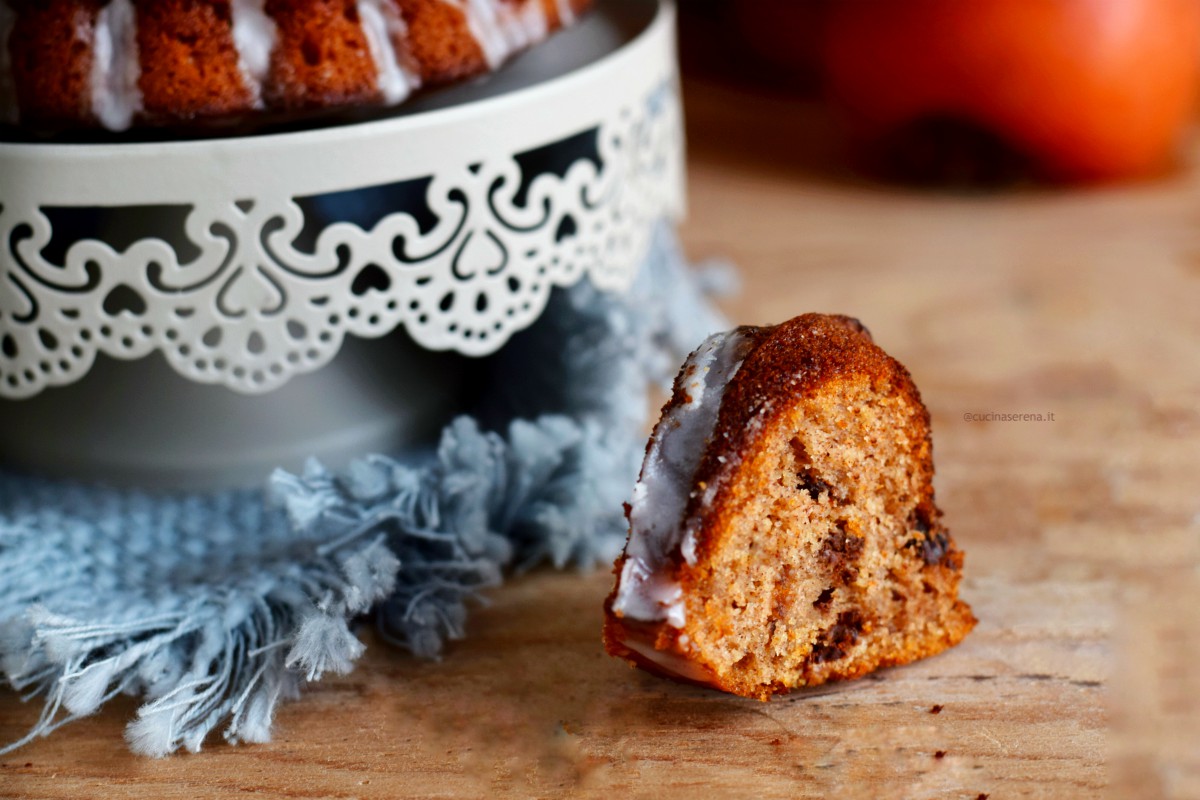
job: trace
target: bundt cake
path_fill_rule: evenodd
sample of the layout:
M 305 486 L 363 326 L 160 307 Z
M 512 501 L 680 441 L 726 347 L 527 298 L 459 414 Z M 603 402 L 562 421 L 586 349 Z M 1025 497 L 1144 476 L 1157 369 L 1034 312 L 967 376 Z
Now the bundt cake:
M 575 18 L 592 0 L 0 0 L 0 122 L 42 132 L 97 127 L 119 132 L 134 126 L 164 126 L 230 123 L 254 114 L 399 104 L 416 89 L 482 74 Z
M 654 673 L 761 699 L 798 687 L 857 677 L 876 669 L 932 655 L 958 643 L 976 624 L 969 607 L 957 597 L 963 559 L 934 504 L 930 417 L 907 370 L 877 347 L 862 324 L 848 317 L 807 314 L 775 327 L 745 327 L 709 338 L 686 362 L 651 439 L 628 513 L 631 534 L 616 567 L 617 584 L 606 604 L 605 644 L 608 651 Z

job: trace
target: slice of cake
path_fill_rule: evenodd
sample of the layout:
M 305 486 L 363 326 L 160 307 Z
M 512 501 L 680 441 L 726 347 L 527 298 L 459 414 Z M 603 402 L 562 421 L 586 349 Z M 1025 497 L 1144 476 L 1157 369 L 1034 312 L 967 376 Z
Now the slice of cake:
M 930 417 L 907 370 L 875 345 L 865 327 L 849 317 L 808 314 L 774 327 L 744 328 L 711 337 L 687 359 L 650 441 L 642 471 L 627 512 L 631 528 L 626 550 L 616 564 L 617 584 L 606 605 L 605 643 L 608 651 L 654 673 L 760 699 L 795 688 L 848 678 L 933 655 L 961 641 L 976 621 L 957 593 L 963 561 L 934 502 Z

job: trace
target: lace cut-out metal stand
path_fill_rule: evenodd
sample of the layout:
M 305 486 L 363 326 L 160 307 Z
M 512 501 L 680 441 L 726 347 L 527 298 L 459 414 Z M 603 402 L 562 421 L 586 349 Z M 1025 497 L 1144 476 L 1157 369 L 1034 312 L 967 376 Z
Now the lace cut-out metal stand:
M 479 356 L 494 352 L 541 313 L 553 288 L 588 279 L 603 289 L 624 290 L 647 249 L 653 224 L 682 210 L 681 124 L 673 56 L 672 9 L 664 5 L 649 26 L 613 56 L 554 79 L 478 102 L 380 121 L 295 133 L 209 141 L 100 145 L 0 144 L 0 372 L 0 398 L 24 398 L 83 378 L 99 354 L 137 360 L 156 352 L 187 379 L 252 394 L 268 392 L 331 361 L 347 336 L 379 337 L 402 326 L 421 348 Z

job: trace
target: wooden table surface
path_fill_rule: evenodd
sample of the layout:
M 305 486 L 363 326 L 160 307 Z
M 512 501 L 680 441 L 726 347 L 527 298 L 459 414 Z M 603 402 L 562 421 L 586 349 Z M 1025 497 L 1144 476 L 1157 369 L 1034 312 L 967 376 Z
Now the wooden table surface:
M 121 735 L 134 704 L 121 703 L 0 760 L 0 796 L 25 798 L 396 797 L 890 797 L 927 798 L 1098 797 L 1200 797 L 1200 639 L 1195 618 L 1200 588 L 1200 170 L 1129 188 L 964 195 L 913 192 L 843 179 L 828 168 L 831 138 L 813 112 L 777 98 L 708 85 L 689 86 L 692 209 L 683 234 L 693 256 L 728 255 L 744 268 L 745 290 L 728 308 L 738 322 L 770 322 L 811 310 L 846 312 L 864 319 L 882 345 L 910 367 L 933 414 L 939 502 L 967 558 L 963 592 L 981 623 L 959 648 L 925 662 L 763 704 L 657 680 L 603 655 L 598 632 L 610 575 L 541 574 L 513 581 L 471 618 L 469 636 L 436 664 L 421 663 L 374 642 L 353 675 L 324 681 L 280 711 L 274 744 L 233 748 L 214 741 L 202 754 L 155 761 L 128 756 Z M 38 710 L 0 692 L 0 741 L 12 741 L 31 726 Z M 1054 422 L 973 422 L 964 416 L 991 412 L 1053 413 Z

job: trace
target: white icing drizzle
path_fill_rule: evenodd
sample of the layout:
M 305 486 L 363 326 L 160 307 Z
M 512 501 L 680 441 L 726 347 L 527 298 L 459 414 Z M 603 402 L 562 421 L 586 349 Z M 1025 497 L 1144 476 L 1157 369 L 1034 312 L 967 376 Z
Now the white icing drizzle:
M 689 564 L 695 565 L 695 536 L 683 518 L 691 495 L 694 478 L 715 427 L 726 386 L 738 370 L 753 340 L 736 330 L 711 336 L 689 357 L 676 381 L 676 389 L 682 388 L 688 400 L 668 409 L 655 429 L 631 503 L 630 521 L 631 531 L 613 610 L 626 617 L 649 622 L 666 621 L 674 627 L 682 627 L 686 619 L 681 587 L 672 579 L 673 557 L 679 552 Z
M 566 26 L 572 24 L 575 20 L 575 13 L 570 0 L 556 0 L 556 4 L 560 22 L 561 25 Z
M 11 56 L 8 44 L 16 18 L 15 11 L 11 8 L 6 0 L 0 0 L 0 123 L 15 124 L 19 119 L 19 111 L 12 71 Z
M 358 0 L 358 11 L 373 59 L 378 69 L 377 85 L 386 105 L 396 105 L 405 100 L 420 84 L 420 76 L 411 70 L 406 69 L 397 50 L 397 42 L 405 42 L 407 35 L 407 26 L 396 5 L 392 0 Z
M 514 53 L 544 39 L 548 33 L 548 21 L 541 0 L 524 0 L 515 7 L 497 0 L 443 0 L 457 6 L 466 16 L 469 29 L 483 51 L 490 68 L 495 69 Z
M 142 96 L 138 85 L 140 71 L 136 33 L 136 13 L 131 0 L 112 0 L 99 13 L 95 24 L 92 73 L 91 77 L 92 111 L 98 121 L 109 130 L 122 131 L 130 127 L 136 114 L 142 109 Z
M 631 639 L 623 642 L 626 646 L 635 651 L 667 672 L 672 673 L 683 678 L 701 683 L 708 684 L 712 683 L 712 677 L 707 670 L 674 653 L 658 650 L 635 640 Z M 680 635 L 680 642 L 684 643 L 685 637 Z
M 262 87 L 270 68 L 271 58 L 277 38 L 277 28 L 275 22 L 265 11 L 265 0 L 232 0 L 231 6 L 232 18 L 232 38 L 239 55 L 239 65 L 247 86 L 255 98 L 256 105 L 261 105 Z

